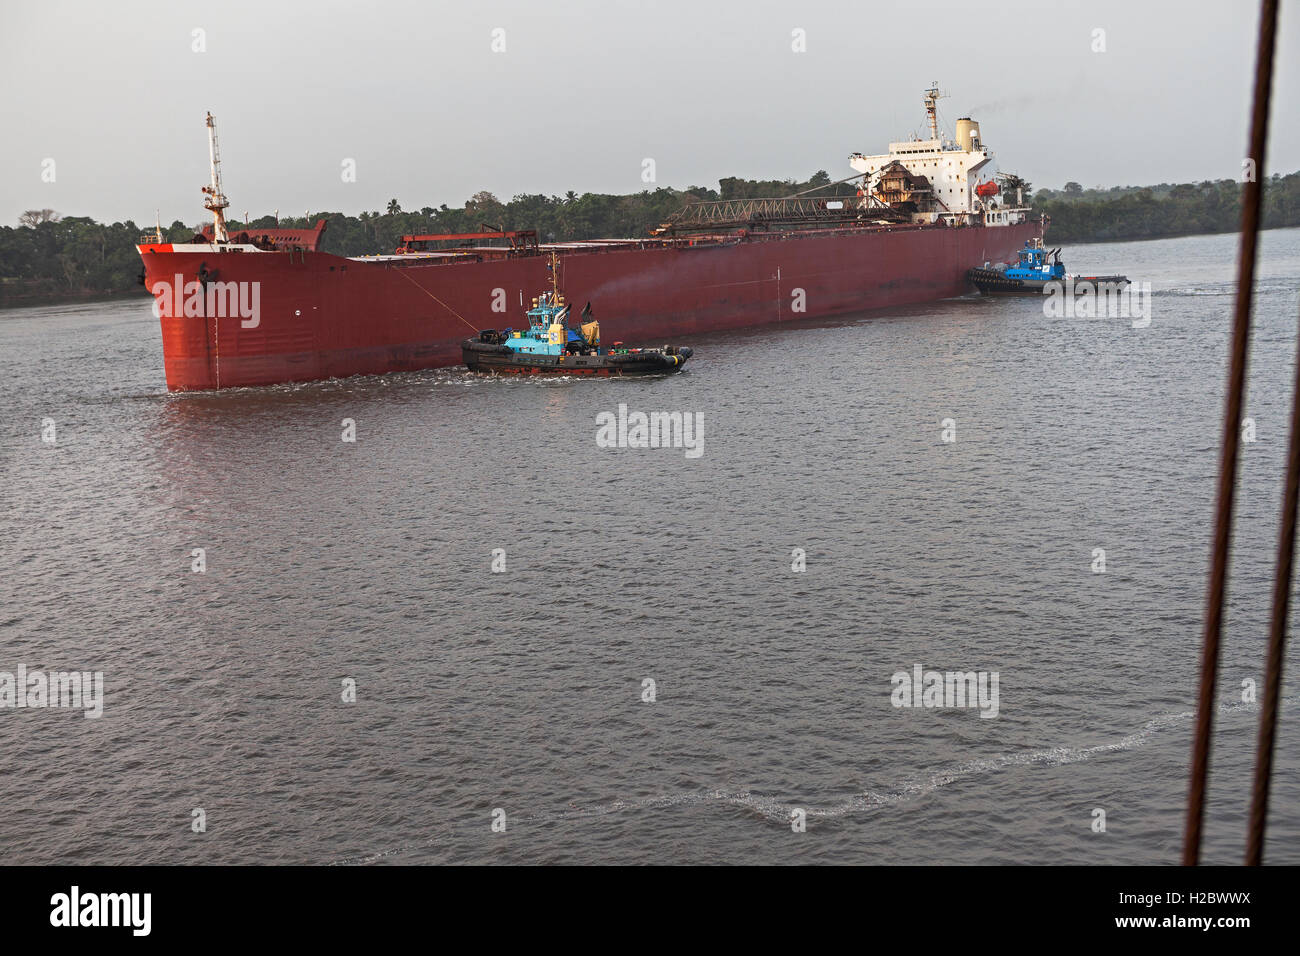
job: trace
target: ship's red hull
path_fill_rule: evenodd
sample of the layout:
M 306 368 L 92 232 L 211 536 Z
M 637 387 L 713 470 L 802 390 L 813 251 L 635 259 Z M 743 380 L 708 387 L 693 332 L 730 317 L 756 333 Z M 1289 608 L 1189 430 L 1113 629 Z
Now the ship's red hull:
M 161 295 L 161 323 L 167 386 L 173 390 L 228 388 L 428 368 L 461 364 L 460 342 L 484 328 L 525 328 L 531 299 L 550 284 L 545 255 L 458 262 L 412 255 L 360 261 L 314 251 L 227 253 L 180 251 L 142 246 L 147 287 Z M 1042 235 L 1039 222 L 995 227 L 878 229 L 686 243 L 639 242 L 561 250 L 561 287 L 574 302 L 591 301 L 605 340 L 652 345 L 713 331 L 820 317 L 951 297 L 970 291 L 965 272 L 974 266 L 1013 259 L 1026 240 Z M 256 321 L 222 309 L 189 309 L 217 314 L 175 315 L 174 278 L 193 283 L 202 272 L 207 281 L 259 283 Z

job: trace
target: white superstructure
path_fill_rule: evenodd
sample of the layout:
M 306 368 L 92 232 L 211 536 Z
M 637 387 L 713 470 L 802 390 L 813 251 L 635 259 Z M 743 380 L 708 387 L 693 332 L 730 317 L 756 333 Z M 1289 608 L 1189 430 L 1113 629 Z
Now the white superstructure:
M 881 186 L 881 172 L 898 162 L 914 177 L 924 177 L 929 183 L 928 197 L 923 189 L 916 193 L 918 209 L 911 215 L 915 222 L 936 222 L 942 219 L 953 225 L 981 221 L 989 225 L 1005 225 L 1023 221 L 1027 211 L 1014 204 L 1020 197 L 999 197 L 996 160 L 982 140 L 978 123 L 966 116 L 958 120 L 954 139 L 943 138 L 938 128 L 936 100 L 945 95 L 935 85 L 924 92 L 924 105 L 927 112 L 931 138 L 889 143 L 889 153 L 878 155 L 851 154 L 850 167 L 863 174 L 863 194 L 870 200 Z

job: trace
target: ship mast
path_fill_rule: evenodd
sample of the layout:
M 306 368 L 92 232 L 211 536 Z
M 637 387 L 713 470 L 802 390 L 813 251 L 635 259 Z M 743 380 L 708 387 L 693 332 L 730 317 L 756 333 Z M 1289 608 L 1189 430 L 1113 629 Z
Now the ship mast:
M 219 167 L 220 161 L 215 124 L 212 114 L 208 112 L 206 119 L 209 140 L 210 156 L 211 184 L 202 190 L 208 197 L 204 203 L 204 207 L 212 212 L 214 217 L 214 242 L 227 242 L 229 238 L 225 222 L 224 209 L 230 204 L 222 192 Z
M 927 113 L 930 131 L 930 140 L 938 140 L 937 109 L 937 99 L 950 95 L 938 89 L 937 80 L 924 93 L 924 105 Z
M 558 256 L 553 250 L 551 254 L 550 271 L 551 275 L 550 277 L 552 288 L 552 305 L 559 305 L 558 282 Z

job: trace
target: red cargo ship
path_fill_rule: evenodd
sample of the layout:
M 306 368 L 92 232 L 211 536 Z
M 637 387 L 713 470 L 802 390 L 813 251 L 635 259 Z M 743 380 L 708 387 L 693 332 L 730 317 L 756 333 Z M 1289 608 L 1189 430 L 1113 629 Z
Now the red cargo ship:
M 229 235 L 225 224 L 215 129 L 208 115 L 212 180 L 204 190 L 215 225 L 184 245 L 142 240 L 138 247 L 161 324 L 167 386 L 172 390 L 218 389 L 460 365 L 462 341 L 483 327 L 526 327 L 532 291 L 547 284 L 547 253 L 559 254 L 563 287 L 593 303 L 607 338 L 648 344 L 712 331 L 828 316 L 950 297 L 972 291 L 965 274 L 972 266 L 1013 259 L 1026 240 L 1041 237 L 1043 228 L 1024 208 L 999 205 L 991 157 L 970 120 L 959 120 L 956 142 L 937 136 L 933 88 L 926 93 L 932 139 L 891 144 L 888 155 L 850 157 L 861 177 L 857 196 L 840 199 L 809 196 L 693 204 L 645 238 L 540 244 L 532 231 L 488 231 L 473 234 L 406 236 L 396 254 L 350 258 L 320 251 L 324 219 L 311 230 L 257 230 Z

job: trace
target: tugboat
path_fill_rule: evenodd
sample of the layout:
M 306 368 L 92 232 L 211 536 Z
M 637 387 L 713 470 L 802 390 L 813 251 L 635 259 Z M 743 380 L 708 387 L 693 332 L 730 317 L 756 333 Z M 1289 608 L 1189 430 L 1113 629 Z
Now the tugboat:
M 570 306 L 558 290 L 556 276 L 556 258 L 553 253 L 550 266 L 552 289 L 533 299 L 533 306 L 527 313 L 530 325 L 526 332 L 487 329 L 462 343 L 463 358 L 470 371 L 504 374 L 620 376 L 678 372 L 694 352 L 690 347 L 628 348 L 620 341 L 605 349 L 601 349 L 599 323 L 593 318 L 590 301 L 583 309 L 578 330 L 569 327 Z
M 1010 266 L 993 266 L 986 262 L 983 267 L 968 270 L 967 277 L 983 295 L 1033 295 L 1046 294 L 1055 289 L 1068 294 L 1086 294 L 1097 292 L 1118 291 L 1129 284 L 1130 280 L 1123 275 L 1089 276 L 1067 274 L 1060 258 L 1060 248 L 1046 250 L 1038 238 L 1025 242 L 1025 247 L 1018 251 L 1017 264 Z

